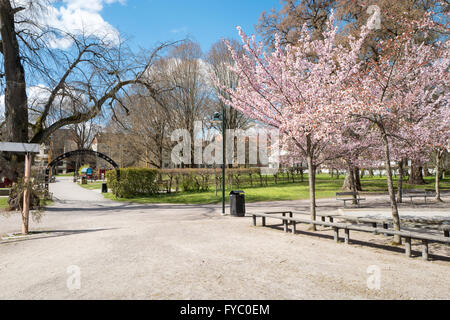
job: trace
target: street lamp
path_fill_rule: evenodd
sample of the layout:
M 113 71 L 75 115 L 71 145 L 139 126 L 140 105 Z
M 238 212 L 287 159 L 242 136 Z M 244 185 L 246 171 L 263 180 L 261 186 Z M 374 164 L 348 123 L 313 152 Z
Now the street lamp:
M 213 118 L 213 122 L 221 122 L 222 124 L 222 130 L 223 150 L 222 173 L 222 214 L 225 214 L 225 175 L 226 153 L 226 136 L 225 132 L 226 122 L 226 117 L 225 108 L 222 109 L 222 114 L 219 113 L 221 112 L 215 112 Z

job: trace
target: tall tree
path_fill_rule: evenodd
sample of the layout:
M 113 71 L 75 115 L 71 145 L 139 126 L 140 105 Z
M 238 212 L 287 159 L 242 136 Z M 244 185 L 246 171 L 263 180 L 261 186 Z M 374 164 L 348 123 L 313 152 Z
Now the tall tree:
M 384 163 L 387 175 L 389 193 L 395 230 L 400 230 L 400 222 L 393 184 L 391 166 L 393 141 L 397 140 L 406 141 L 412 136 L 422 141 L 426 140 L 426 134 L 420 125 L 426 116 L 435 112 L 442 103 L 448 107 L 449 96 L 445 89 L 448 85 L 448 53 L 447 46 L 417 43 L 417 33 L 426 33 L 434 24 L 431 19 L 425 18 L 420 21 L 405 24 L 405 32 L 391 40 L 379 42 L 378 49 L 380 53 L 378 61 L 369 63 L 367 68 L 360 73 L 358 77 L 353 78 L 354 82 L 350 89 L 351 100 L 347 101 L 346 106 L 339 109 L 339 113 L 350 116 L 345 121 L 350 121 L 351 117 L 369 120 L 378 133 L 384 149 Z M 401 243 L 400 237 L 396 236 L 394 242 Z
M 321 38 L 314 39 L 310 30 L 306 27 L 301 30 L 298 41 L 295 46 L 288 44 L 284 48 L 276 38 L 274 51 L 265 51 L 262 43 L 257 44 L 254 37 L 249 38 L 239 29 L 245 54 L 239 55 L 230 44 L 229 48 L 235 62 L 230 68 L 240 79 L 238 86 L 233 89 L 221 87 L 228 92 L 230 98 L 221 96 L 225 103 L 230 105 L 252 118 L 279 129 L 285 143 L 292 143 L 307 161 L 309 174 L 310 204 L 311 219 L 316 220 L 315 175 L 317 166 L 331 157 L 338 157 L 336 143 L 335 127 L 330 126 L 325 106 L 341 102 L 344 84 L 357 72 L 359 67 L 358 54 L 363 38 L 351 42 L 351 49 L 349 50 L 335 43 L 338 28 L 334 24 L 332 16 Z M 315 225 L 310 226 L 315 231 Z
M 229 70 L 228 66 L 233 64 L 233 59 L 229 50 L 224 41 L 220 41 L 213 44 L 207 55 L 206 61 L 209 63 L 209 68 L 215 79 L 217 79 L 221 86 L 226 88 L 233 89 L 238 85 L 239 79 L 234 73 Z M 226 129 L 246 129 L 249 125 L 250 119 L 237 110 L 226 105 L 220 98 L 212 102 L 217 105 L 214 108 L 218 111 L 226 110 Z M 228 97 L 228 93 L 212 82 L 212 88 L 215 94 Z M 241 49 L 238 42 L 235 40 L 228 40 L 229 44 L 240 54 Z
M 3 139 L 7 141 L 20 142 L 42 143 L 56 130 L 68 125 L 82 123 L 99 115 L 102 111 L 121 99 L 127 86 L 139 84 L 145 87 L 150 95 L 157 99 L 159 93 L 154 83 L 150 83 L 142 77 L 168 43 L 162 44 L 147 54 L 137 57 L 132 54 L 119 37 L 97 36 L 87 32 L 75 35 L 52 28 L 43 21 L 47 0 L 28 1 L 26 7 L 14 7 L 15 1 L 1 0 L 0 5 L 1 62 L 5 79 L 5 133 Z M 0 169 L 9 177 L 16 178 L 23 167 L 21 160 L 15 156 L 2 153 L 0 157 Z M 45 87 L 48 93 L 46 100 L 32 107 L 27 98 L 27 88 L 37 85 L 37 81 Z M 50 116 L 54 110 L 67 105 L 73 105 L 70 113 L 61 113 L 61 117 L 55 119 Z M 68 47 L 60 49 L 55 46 L 55 39 L 63 39 L 69 43 Z M 84 110 L 78 109 L 80 98 L 84 100 Z M 32 109 L 33 117 L 29 116 Z

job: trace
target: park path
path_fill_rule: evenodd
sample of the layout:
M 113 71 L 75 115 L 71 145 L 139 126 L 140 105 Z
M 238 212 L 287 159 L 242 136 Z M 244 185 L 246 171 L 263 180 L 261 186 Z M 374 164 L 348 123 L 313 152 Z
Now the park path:
M 92 205 L 96 203 L 107 203 L 112 204 L 116 202 L 104 198 L 100 193 L 90 190 L 81 187 L 74 183 L 72 177 L 59 177 L 55 183 L 51 183 L 49 187 L 50 192 L 53 193 L 53 197 L 57 204 L 64 203 L 68 204 L 79 203 L 85 204 Z
M 97 192 L 84 189 L 69 180 L 60 179 L 50 187 L 57 200 L 45 213 L 40 223 L 31 222 L 31 230 L 40 232 L 27 238 L 0 241 L 0 299 L 379 299 L 450 299 L 450 278 L 441 276 L 450 273 L 450 262 L 446 259 L 424 262 L 419 257 L 406 259 L 400 248 L 388 247 L 389 239 L 381 235 L 357 234 L 358 242 L 351 245 L 334 244 L 330 230 L 324 229 L 313 234 L 299 227 L 297 235 L 283 233 L 279 228 L 252 227 L 251 218 L 238 218 L 220 215 L 220 205 L 145 205 L 116 202 L 105 199 Z M 262 211 L 283 208 L 303 210 L 309 205 L 307 201 L 248 204 L 248 210 Z M 20 229 L 20 216 L 15 214 L 8 218 L 0 216 L 0 236 Z M 378 291 L 367 287 L 368 267 L 378 267 L 381 275 L 381 286 Z M 336 204 L 331 200 L 319 200 L 319 210 L 328 210 Z M 80 288 L 70 286 L 74 270 L 80 271 Z M 380 198 L 374 205 L 382 206 L 384 200 Z M 413 245 L 413 250 L 421 249 Z

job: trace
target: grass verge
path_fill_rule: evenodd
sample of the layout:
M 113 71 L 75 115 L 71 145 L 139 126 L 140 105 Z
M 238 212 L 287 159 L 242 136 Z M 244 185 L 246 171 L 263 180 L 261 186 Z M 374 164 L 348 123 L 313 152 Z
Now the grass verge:
M 229 192 L 232 190 L 245 190 L 246 202 L 276 201 L 309 199 L 309 191 L 308 182 L 305 180 L 304 182 L 275 184 L 263 187 L 251 187 L 241 188 L 237 187 L 226 190 L 226 202 L 229 202 Z M 104 194 L 105 198 L 123 202 L 146 203 L 162 203 L 185 204 L 212 204 L 221 202 L 221 192 L 219 189 L 216 196 L 214 190 L 205 192 L 183 192 L 167 194 L 161 194 L 142 197 L 126 198 L 116 199 L 114 195 L 110 194 Z M 340 191 L 344 181 L 343 177 L 339 179 L 332 179 L 327 175 L 318 175 L 316 182 L 316 198 L 327 198 L 334 197 L 336 192 Z M 362 189 L 362 193 L 370 193 L 374 194 L 387 192 L 387 185 L 385 177 L 369 177 L 361 179 Z M 425 177 L 426 185 L 411 185 L 404 182 L 403 189 L 434 189 L 434 177 Z M 442 190 L 450 190 L 450 186 L 447 184 L 442 185 Z M 450 182 L 450 178 L 446 178 L 443 183 Z M 397 181 L 393 184 L 396 188 Z

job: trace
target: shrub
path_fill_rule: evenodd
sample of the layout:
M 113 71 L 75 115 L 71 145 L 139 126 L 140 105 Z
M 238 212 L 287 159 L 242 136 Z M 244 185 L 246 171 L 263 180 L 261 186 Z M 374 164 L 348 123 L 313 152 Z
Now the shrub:
M 157 178 L 159 171 L 158 169 L 140 168 L 127 168 L 123 169 L 120 169 L 120 179 L 117 180 L 116 170 L 111 170 L 106 173 L 108 184 L 115 196 L 119 198 L 124 198 L 131 197 L 152 195 L 158 192 Z

